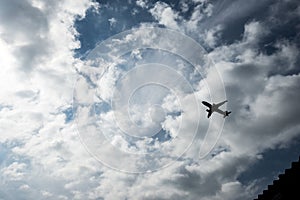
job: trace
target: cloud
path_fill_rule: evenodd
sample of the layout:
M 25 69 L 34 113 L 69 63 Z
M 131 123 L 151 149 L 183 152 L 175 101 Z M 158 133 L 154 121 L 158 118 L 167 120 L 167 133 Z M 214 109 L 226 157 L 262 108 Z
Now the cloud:
M 214 61 L 214 66 L 222 76 L 229 102 L 228 107 L 233 113 L 226 121 L 221 138 L 218 131 L 222 118 L 216 115 L 208 122 L 204 108 L 198 113 L 195 104 L 208 99 L 213 95 L 217 96 L 222 89 L 216 82 L 216 70 L 208 66 L 200 76 L 191 65 L 179 58 L 161 50 L 157 53 L 150 53 L 140 49 L 129 52 L 129 57 L 141 65 L 154 59 L 181 72 L 177 75 L 190 79 L 191 88 L 185 87 L 183 79 L 173 79 L 176 74 L 161 70 L 154 75 L 148 70 L 135 71 L 139 76 L 125 80 L 126 92 L 130 92 L 139 81 L 156 79 L 174 84 L 179 93 L 156 92 L 157 96 L 142 94 L 133 97 L 139 102 L 146 101 L 157 103 L 160 99 L 161 107 L 149 107 L 146 103 L 133 106 L 134 123 L 143 115 L 142 124 L 149 129 L 153 122 L 163 128 L 162 134 L 170 133 L 170 140 L 161 142 L 153 138 L 138 142 L 130 140 L 119 131 L 110 104 L 106 103 L 113 97 L 112 90 L 118 86 L 116 80 L 129 69 L 130 63 L 124 61 L 126 57 L 115 59 L 112 54 L 113 67 L 99 69 L 74 57 L 74 49 L 79 48 L 78 34 L 74 27 L 75 19 L 79 17 L 84 18 L 88 8 L 96 5 L 88 1 L 63 1 L 59 3 L 34 1 L 3 1 L 0 6 L 0 51 L 4 58 L 0 60 L 2 66 L 0 88 L 0 111 L 0 127 L 1 157 L 1 166 L 0 197 L 6 199 L 84 199 L 217 199 L 251 199 L 256 194 L 255 181 L 245 184 L 239 182 L 239 176 L 261 158 L 258 156 L 270 148 L 287 147 L 294 138 L 299 137 L 299 108 L 298 103 L 300 91 L 299 60 L 299 47 L 296 42 L 295 34 L 280 33 L 278 38 L 273 32 L 285 21 L 290 27 L 289 19 L 297 19 L 299 7 L 292 1 L 278 1 L 269 5 L 269 1 L 253 2 L 245 7 L 240 1 L 211 4 L 207 1 L 194 1 L 194 7 L 189 18 L 166 3 L 158 2 L 152 5 L 145 1 L 136 1 L 139 6 L 149 11 L 158 23 L 168 28 L 185 31 L 196 38 L 203 37 L 210 49 L 206 56 Z M 65 110 L 71 107 L 75 73 L 79 78 L 78 84 L 82 101 L 76 108 L 78 122 L 92 122 L 86 126 L 87 134 L 96 133 L 100 129 L 92 123 L 97 122 L 107 134 L 102 139 L 99 135 L 93 136 L 90 144 L 110 162 L 127 169 L 142 169 L 145 163 L 154 168 L 171 161 L 172 165 L 151 173 L 131 174 L 116 171 L 102 165 L 85 149 L 84 142 L 72 124 L 66 122 Z M 128 41 L 136 39 L 144 45 L 151 45 L 157 34 L 148 34 L 142 29 L 137 29 L 136 35 L 128 35 L 126 41 L 116 40 L 113 47 L 120 47 Z M 154 157 L 140 156 L 122 157 L 113 150 L 111 144 L 133 154 L 149 152 L 159 149 L 165 153 Z M 218 137 L 215 148 L 209 152 L 205 157 L 199 159 L 199 150 L 204 139 L 209 144 L 213 144 Z M 196 139 L 189 150 L 179 160 L 177 156 L 191 140 L 199 122 Z M 93 119 L 92 113 L 101 112 L 96 109 L 92 110 L 87 107 L 92 101 L 99 103 L 102 112 L 98 119 Z M 180 52 L 185 52 L 192 58 L 199 52 L 194 52 L 187 46 L 182 45 L 173 47 Z M 269 8 L 265 16 L 255 14 L 255 10 Z M 167 49 L 173 50 L 166 40 L 159 44 Z M 96 85 L 101 96 L 91 98 Z M 235 35 L 229 43 L 225 42 L 228 32 Z M 160 89 L 148 87 L 147 94 L 154 93 Z M 212 135 L 205 137 L 205 132 L 210 126 Z M 186 4 L 182 3 L 183 13 L 188 12 Z M 115 19 L 119 23 L 118 19 L 110 18 L 111 26 L 115 25 Z M 97 62 L 105 67 L 112 63 Z M 97 82 L 97 76 L 101 77 L 102 82 Z M 177 132 L 181 123 L 181 135 Z M 210 92 L 205 84 L 210 83 Z M 249 14 L 251 20 L 245 20 Z M 166 74 L 174 75 L 169 78 Z M 163 109 L 167 113 L 160 113 Z
M 176 20 L 178 20 L 179 16 L 169 5 L 168 7 L 168 4 L 160 2 L 157 2 L 154 6 L 154 7 L 149 10 L 150 12 L 159 23 L 169 28 L 176 29 L 176 30 L 179 28 L 177 23 Z
M 76 139 L 69 137 L 69 143 L 60 137 L 62 133 L 67 135 L 75 131 L 69 126 L 64 124 L 65 117 L 61 109 L 71 105 L 74 76 L 74 65 L 80 65 L 81 61 L 74 58 L 74 48 L 79 48 L 79 43 L 75 40 L 77 33 L 73 26 L 75 19 L 79 16 L 84 16 L 86 9 L 94 4 L 87 1 L 78 2 L 66 1 L 58 3 L 32 1 L 1 1 L 0 27 L 1 43 L 0 47 L 1 55 L 6 55 L 1 60 L 1 96 L 6 96 L 0 100 L 1 110 L 1 133 L 0 143 L 10 150 L 6 152 L 5 159 L 1 164 L 1 180 L 1 195 L 4 199 L 41 198 L 49 197 L 54 199 L 62 198 L 68 194 L 55 187 L 59 185 L 63 188 L 67 174 L 64 170 L 68 171 L 75 166 L 63 168 L 72 154 L 63 145 L 76 143 Z M 54 174 L 65 174 L 59 178 Z M 51 186 L 54 181 L 56 186 Z
M 299 91 L 298 75 L 296 71 L 297 67 L 297 55 L 299 55 L 299 50 L 293 43 L 284 41 L 280 38 L 274 40 L 276 50 L 270 54 L 261 51 L 261 44 L 270 34 L 274 27 L 267 17 L 266 21 L 254 21 L 244 24 L 243 38 L 229 45 L 222 45 L 209 53 L 209 55 L 215 62 L 216 66 L 222 75 L 226 89 L 228 98 L 234 97 L 229 105 L 236 115 L 228 121 L 221 138 L 218 144 L 222 146 L 230 146 L 229 155 L 238 155 L 245 159 L 245 155 L 251 155 L 251 163 L 256 160 L 255 156 L 269 148 L 277 148 L 275 146 L 288 144 L 294 138 L 299 136 L 299 128 L 297 125 L 298 114 L 299 112 L 296 108 Z M 244 186 L 233 177 L 233 180 L 223 181 L 216 181 L 217 185 L 209 187 L 210 189 L 214 188 L 215 195 L 209 196 L 208 199 L 221 199 L 225 196 L 229 199 L 238 198 L 253 198 L 247 195 L 253 195 L 248 186 Z M 222 166 L 227 167 L 226 161 L 221 158 Z M 237 176 L 242 172 L 233 169 Z M 186 184 L 193 179 L 187 177 Z M 208 72 L 207 78 L 214 75 Z M 241 194 L 241 197 L 236 197 L 236 193 Z M 239 162 L 238 166 L 242 166 L 243 162 Z M 195 194 L 191 190 L 190 195 Z M 281 3 L 273 5 L 276 7 Z M 215 38 L 211 36 L 212 42 Z M 179 185 L 183 187 L 184 183 Z
M 118 21 L 114 18 L 112 18 L 108 19 L 108 20 L 110 24 L 110 26 L 115 26 L 117 22 Z
M 137 0 L 136 3 L 136 4 L 142 8 L 148 8 L 148 4 L 147 6 L 148 2 L 147 0 Z
M 7 167 L 1 170 L 4 176 L 5 177 L 6 177 L 11 180 L 22 180 L 24 177 L 24 172 L 23 172 L 26 167 L 26 165 L 27 164 L 23 163 L 14 162 Z

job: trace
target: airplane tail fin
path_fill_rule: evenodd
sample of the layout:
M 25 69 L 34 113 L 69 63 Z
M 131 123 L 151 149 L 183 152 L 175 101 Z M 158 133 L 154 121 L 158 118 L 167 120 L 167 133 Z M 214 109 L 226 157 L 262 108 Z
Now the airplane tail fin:
M 228 115 L 232 112 L 230 111 L 225 111 L 224 118 L 227 116 L 230 116 Z

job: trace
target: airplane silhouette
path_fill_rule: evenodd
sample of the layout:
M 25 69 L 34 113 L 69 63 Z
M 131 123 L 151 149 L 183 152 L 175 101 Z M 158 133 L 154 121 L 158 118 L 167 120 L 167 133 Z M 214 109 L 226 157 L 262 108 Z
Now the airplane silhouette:
M 202 104 L 208 107 L 210 109 L 206 109 L 206 110 L 208 113 L 207 118 L 209 118 L 213 112 L 217 112 L 223 115 L 224 118 L 230 114 L 232 112 L 230 111 L 223 111 L 219 109 L 220 106 L 227 102 L 227 100 L 224 101 L 217 104 L 211 104 L 205 101 L 202 101 Z

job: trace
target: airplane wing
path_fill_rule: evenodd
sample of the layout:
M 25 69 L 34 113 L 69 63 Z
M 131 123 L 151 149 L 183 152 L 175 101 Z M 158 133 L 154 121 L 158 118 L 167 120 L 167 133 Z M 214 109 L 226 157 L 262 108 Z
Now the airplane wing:
M 206 111 L 208 112 L 207 118 L 209 118 L 211 116 L 212 112 L 211 110 Z
M 226 100 L 217 104 L 214 104 L 218 107 L 219 107 L 228 101 Z
M 213 106 L 209 103 L 205 101 L 202 101 L 202 104 L 210 108 Z

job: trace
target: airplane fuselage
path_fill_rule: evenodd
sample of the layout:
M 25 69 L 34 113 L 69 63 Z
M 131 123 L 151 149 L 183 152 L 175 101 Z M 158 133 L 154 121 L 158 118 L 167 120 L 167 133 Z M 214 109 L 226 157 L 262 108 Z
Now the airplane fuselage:
M 213 112 L 216 112 L 221 114 L 225 117 L 224 118 L 230 114 L 232 112 L 228 111 L 224 111 L 219 109 L 220 106 L 227 102 L 227 100 L 222 102 L 221 102 L 217 104 L 211 104 L 205 101 L 201 101 L 203 102 L 201 103 L 209 108 L 205 110 L 209 113 L 208 114 L 207 117 L 209 118 Z

